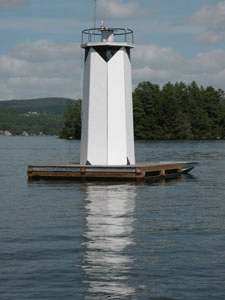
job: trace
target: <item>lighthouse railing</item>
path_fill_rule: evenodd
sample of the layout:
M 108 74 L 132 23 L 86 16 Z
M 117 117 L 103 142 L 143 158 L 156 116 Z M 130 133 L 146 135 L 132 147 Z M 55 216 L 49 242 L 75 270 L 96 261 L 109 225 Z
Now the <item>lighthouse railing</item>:
M 133 30 L 129 29 L 119 28 L 106 28 L 105 31 L 109 31 L 113 32 L 114 36 L 114 42 L 119 42 L 132 43 L 133 45 L 134 41 Z M 97 42 L 101 42 L 103 41 L 102 38 L 103 37 L 101 28 L 89 28 L 91 29 L 86 29 L 82 31 L 81 43 L 83 44 L 88 43 Z

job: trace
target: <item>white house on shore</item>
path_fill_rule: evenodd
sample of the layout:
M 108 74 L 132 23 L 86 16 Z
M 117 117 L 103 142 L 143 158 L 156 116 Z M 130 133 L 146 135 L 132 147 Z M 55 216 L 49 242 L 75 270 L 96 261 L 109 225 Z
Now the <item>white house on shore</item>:
M 7 136 L 12 136 L 12 135 L 9 131 L 5 130 L 7 131 L 0 131 L 0 135 Z

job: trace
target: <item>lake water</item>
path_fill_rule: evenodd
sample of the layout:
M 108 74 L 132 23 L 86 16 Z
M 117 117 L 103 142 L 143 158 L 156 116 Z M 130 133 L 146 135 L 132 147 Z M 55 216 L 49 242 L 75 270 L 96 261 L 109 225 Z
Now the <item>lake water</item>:
M 28 164 L 39 164 L 73 162 L 78 162 L 80 142 L 60 140 L 55 137 L 0 137 L 0 300 L 49 299 L 172 299 L 177 300 L 225 299 L 225 141 L 146 142 L 136 142 L 136 158 L 138 162 L 189 160 L 198 161 L 199 165 L 189 175 L 185 175 L 179 180 L 164 181 L 150 185 L 116 184 L 49 182 L 40 181 L 28 183 L 26 173 Z

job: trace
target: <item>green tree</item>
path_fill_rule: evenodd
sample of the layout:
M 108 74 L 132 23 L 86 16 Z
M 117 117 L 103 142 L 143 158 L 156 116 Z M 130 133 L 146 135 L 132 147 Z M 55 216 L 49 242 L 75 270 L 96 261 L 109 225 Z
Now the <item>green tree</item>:
M 158 85 L 155 85 L 149 82 L 143 82 L 138 85 L 133 94 L 133 100 L 134 122 L 135 126 L 134 127 L 134 132 L 135 138 L 140 139 L 155 139 L 157 136 L 160 128 L 157 122 L 157 118 L 160 100 L 160 89 Z
M 76 102 L 69 101 L 67 102 L 67 106 L 64 115 L 64 126 L 60 133 L 59 137 L 65 139 L 80 139 L 81 137 L 81 100 L 77 100 Z
M 163 86 L 161 90 L 158 85 L 155 85 L 149 82 L 145 82 L 139 83 L 133 94 L 134 118 L 134 131 L 136 139 L 213 139 L 220 138 L 225 136 L 225 100 L 224 93 L 221 89 L 217 91 L 212 87 L 203 88 L 198 86 L 194 80 L 189 86 L 180 81 L 173 84 L 169 82 Z

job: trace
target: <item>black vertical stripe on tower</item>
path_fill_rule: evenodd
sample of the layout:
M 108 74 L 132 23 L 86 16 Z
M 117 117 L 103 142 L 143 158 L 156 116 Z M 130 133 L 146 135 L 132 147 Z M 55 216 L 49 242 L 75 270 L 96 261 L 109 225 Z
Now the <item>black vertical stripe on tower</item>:
M 130 48 L 128 47 L 126 47 L 126 51 L 128 55 L 129 59 L 130 60 L 131 60 L 130 53 Z
M 85 62 L 87 58 L 87 57 L 89 53 L 90 48 L 85 48 Z
M 121 47 L 119 46 L 96 46 L 94 47 L 93 47 L 96 52 L 107 62 L 116 54 Z

